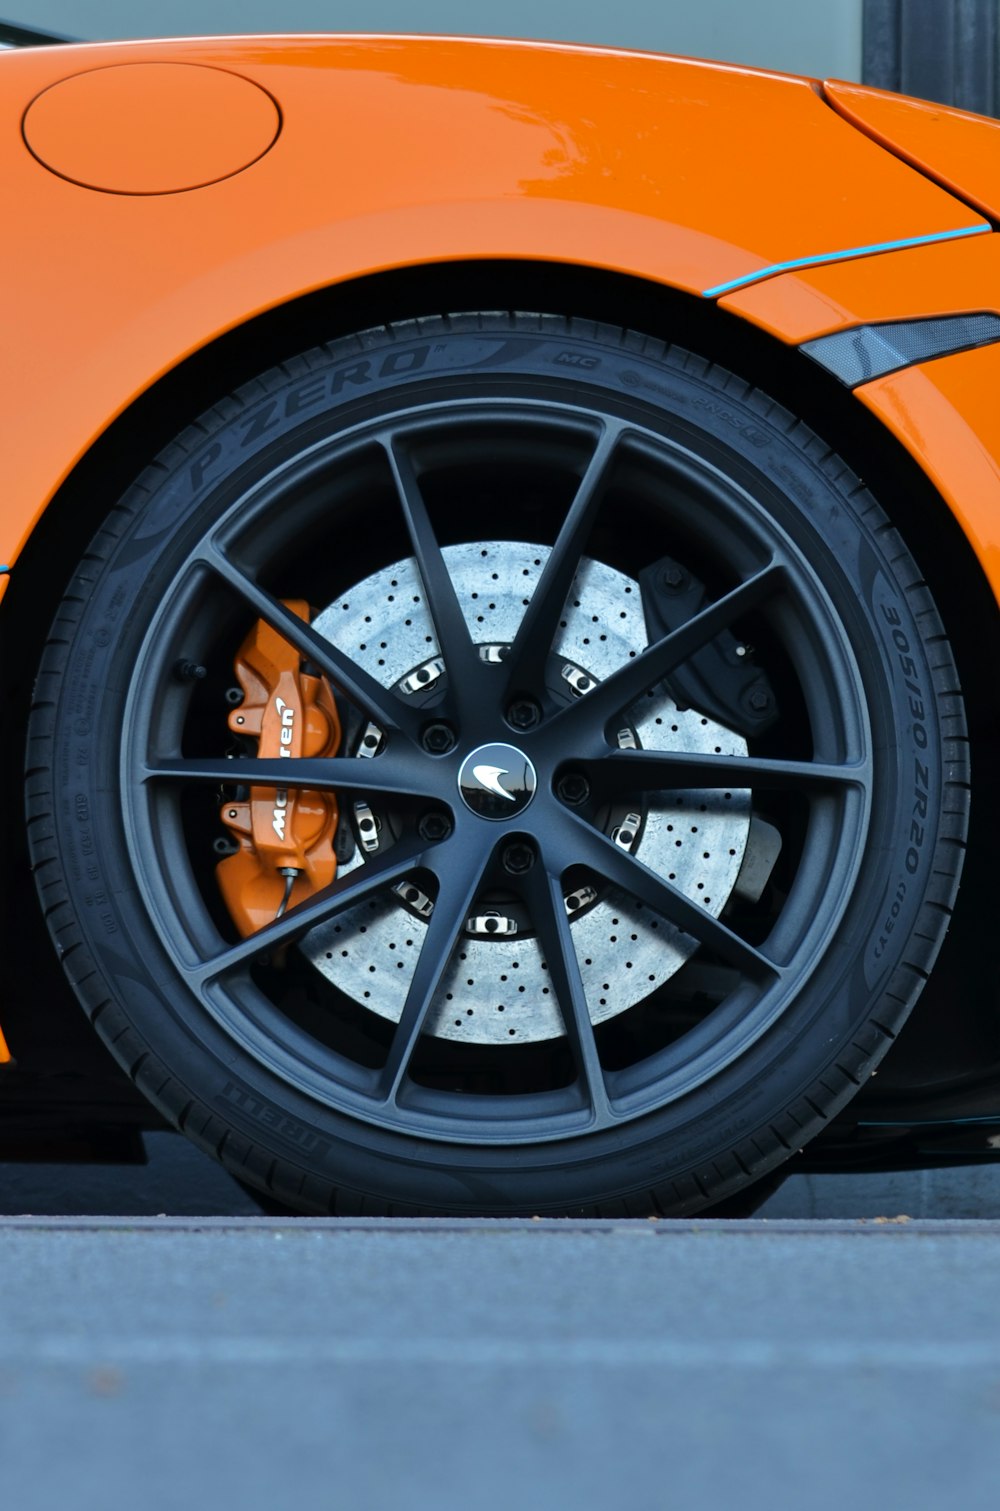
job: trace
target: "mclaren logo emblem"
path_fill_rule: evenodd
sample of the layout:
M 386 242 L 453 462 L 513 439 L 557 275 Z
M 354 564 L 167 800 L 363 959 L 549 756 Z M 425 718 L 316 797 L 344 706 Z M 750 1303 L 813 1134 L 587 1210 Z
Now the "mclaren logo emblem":
M 516 797 L 504 789 L 500 783 L 499 777 L 509 774 L 506 769 L 494 765 L 484 764 L 473 765 L 472 773 L 476 780 L 488 791 L 494 793 L 510 802 L 517 802 Z

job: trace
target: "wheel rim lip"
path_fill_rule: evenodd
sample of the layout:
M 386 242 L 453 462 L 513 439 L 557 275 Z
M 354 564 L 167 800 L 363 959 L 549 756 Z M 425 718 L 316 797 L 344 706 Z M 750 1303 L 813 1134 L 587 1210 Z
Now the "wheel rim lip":
M 432 432 L 459 417 L 478 425 L 495 415 L 499 424 L 519 423 L 524 413 L 539 431 L 551 425 L 559 434 L 593 432 L 611 406 L 594 409 L 518 395 L 505 402 L 492 395 L 487 399 L 447 400 L 400 408 L 308 445 L 241 492 L 201 534 L 187 561 L 205 540 L 227 541 L 229 549 L 271 509 L 310 482 L 315 473 L 357 455 L 381 431 Z M 194 997 L 201 1009 L 263 1067 L 309 1097 L 368 1124 L 444 1142 L 464 1142 L 447 1093 L 422 1094 L 406 1107 L 406 1122 L 385 1117 L 356 1081 L 323 1073 L 316 1063 L 317 1042 L 296 1027 L 271 1003 L 263 1017 L 240 1001 L 225 999 L 214 982 Z M 148 674 L 159 659 L 155 646 L 168 641 L 193 589 L 180 589 L 178 571 L 147 629 L 127 696 L 120 773 L 126 835 L 133 874 L 161 947 L 175 966 L 182 962 L 169 942 L 173 930 L 191 948 L 194 938 L 155 866 L 151 876 L 145 857 L 157 853 L 157 832 L 147 786 L 134 781 L 137 748 L 149 726 L 147 689 L 157 684 Z M 676 1102 L 738 1061 L 786 1012 L 792 992 L 768 992 L 734 1024 L 722 1028 L 718 1007 L 698 1028 L 640 1064 L 652 1067 L 652 1081 L 624 1087 L 620 1100 L 621 1121 L 631 1121 Z M 648 424 L 634 423 L 635 434 L 673 467 L 679 462 L 725 499 L 724 508 L 732 520 L 736 500 L 748 509 L 747 532 L 754 547 L 770 537 L 801 570 L 816 601 L 806 606 L 797 592 L 797 613 L 823 609 L 838 649 L 840 673 L 852 671 L 855 694 L 862 679 L 847 636 L 826 589 L 800 547 L 747 490 L 708 459 Z M 472 1143 L 541 1143 L 591 1131 L 587 1109 L 569 1110 L 562 1091 L 487 1099 L 463 1092 L 452 1097 L 468 1116 L 476 1103 Z M 858 875 L 871 814 L 871 788 L 843 796 L 842 828 L 851 828 L 853 853 L 840 887 L 841 903 L 829 913 L 823 933 L 783 961 L 786 973 L 809 972 L 822 960 L 844 913 Z M 871 733 L 863 698 L 857 697 L 854 712 L 863 749 L 871 752 Z M 525 745 L 549 755 L 546 724 L 523 735 Z M 358 1068 L 323 1045 L 323 1057 Z M 481 1104 L 495 1108 L 499 1099 L 505 1115 L 491 1118 Z M 456 765 L 456 751 L 435 759 Z M 283 1039 L 274 1035 L 274 1019 L 284 1026 Z M 192 873 L 191 890 L 198 896 L 198 884 Z M 229 532 L 238 517 L 242 531 Z M 303 1040 L 302 1052 L 295 1052 L 295 1040 Z M 673 1062 L 657 1069 L 656 1060 Z

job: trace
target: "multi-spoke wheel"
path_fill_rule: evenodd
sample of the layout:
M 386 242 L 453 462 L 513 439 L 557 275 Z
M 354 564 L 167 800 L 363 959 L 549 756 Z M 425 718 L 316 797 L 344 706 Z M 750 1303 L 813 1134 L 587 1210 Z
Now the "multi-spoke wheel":
M 652 340 L 548 317 L 473 316 L 421 321 L 338 343 L 258 379 L 177 440 L 114 510 L 68 592 L 43 664 L 31 734 L 29 809 L 37 875 L 68 970 L 99 1031 L 150 1098 L 243 1177 L 309 1210 L 693 1211 L 769 1169 L 815 1134 L 872 1070 L 900 1026 L 935 955 L 955 891 L 967 807 L 961 709 L 936 612 L 900 539 L 854 477 L 799 422 L 730 375 Z

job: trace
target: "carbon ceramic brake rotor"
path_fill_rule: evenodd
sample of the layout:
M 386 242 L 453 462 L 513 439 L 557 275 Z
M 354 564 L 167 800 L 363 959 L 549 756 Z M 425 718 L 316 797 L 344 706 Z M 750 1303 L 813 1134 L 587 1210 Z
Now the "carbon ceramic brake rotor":
M 428 1031 L 439 1037 L 475 1043 L 508 1044 L 554 1039 L 565 1032 L 538 943 L 526 929 L 511 933 L 500 906 L 496 933 L 467 933 L 447 971 L 428 1021 Z M 750 826 L 749 790 L 651 794 L 631 841 L 624 826 L 618 843 L 716 917 L 722 912 L 739 875 Z M 599 1023 L 626 1011 L 661 986 L 696 951 L 697 943 L 620 890 L 608 887 L 569 919 L 592 1022 Z M 397 562 L 364 579 L 316 616 L 313 626 L 387 688 L 440 674 L 438 649 L 415 561 Z M 299 946 L 315 967 L 347 996 L 386 1019 L 398 1022 L 426 928 L 426 921 L 394 893 L 364 902 L 305 935 Z M 580 685 L 604 679 L 647 645 L 639 588 L 632 578 L 597 561 L 585 560 L 577 573 L 555 651 Z M 473 640 L 483 648 L 510 645 L 550 549 L 522 542 L 490 541 L 446 547 L 443 554 Z M 743 737 L 693 710 L 680 710 L 664 691 L 651 691 L 631 708 L 623 721 L 639 748 L 746 756 Z M 340 873 L 365 862 L 360 847 Z

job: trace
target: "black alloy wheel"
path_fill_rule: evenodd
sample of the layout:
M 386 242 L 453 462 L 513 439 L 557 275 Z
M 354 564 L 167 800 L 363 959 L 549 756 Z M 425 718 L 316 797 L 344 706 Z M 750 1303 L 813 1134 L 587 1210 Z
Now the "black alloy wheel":
M 898 536 L 854 477 L 801 423 L 734 377 L 651 339 L 551 317 L 466 316 L 425 320 L 335 343 L 261 377 L 176 440 L 114 510 L 70 588 L 44 660 L 31 733 L 29 809 L 37 875 L 69 973 L 98 1030 L 152 1101 L 244 1178 L 306 1211 L 685 1212 L 712 1203 L 769 1170 L 821 1129 L 870 1073 L 898 1030 L 936 953 L 957 883 L 968 798 L 961 705 L 934 606 Z M 337 796 L 337 877 L 242 938 L 216 884 L 227 807 L 256 789 Z M 333 693 L 343 733 L 337 755 L 278 759 L 232 731 L 234 655 L 255 620 L 271 626 Z

